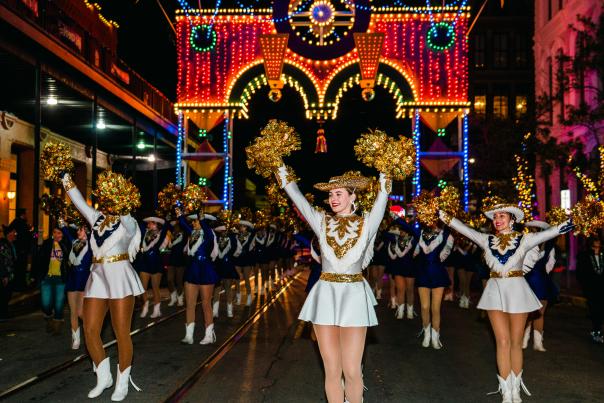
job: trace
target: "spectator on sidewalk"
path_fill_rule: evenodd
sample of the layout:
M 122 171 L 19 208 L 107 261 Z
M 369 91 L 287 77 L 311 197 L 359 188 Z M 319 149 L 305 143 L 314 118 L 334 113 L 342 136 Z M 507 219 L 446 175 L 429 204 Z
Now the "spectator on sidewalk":
M 601 239 L 597 237 L 589 239 L 588 244 L 588 248 L 578 255 L 577 279 L 581 285 L 586 298 L 589 311 L 590 318 L 592 322 L 592 330 L 591 335 L 594 342 L 600 344 L 604 343 L 604 337 L 602 333 L 602 326 L 604 319 L 604 252 L 601 247 Z
M 66 279 L 68 258 L 70 249 L 64 241 L 61 229 L 57 228 L 53 228 L 51 237 L 43 242 L 38 254 L 38 261 L 37 268 L 40 285 L 41 300 L 42 310 L 47 321 L 47 332 L 55 334 L 59 333 L 61 325 L 64 320 L 63 314 L 65 302 L 65 285 Z
M 16 218 L 10 223 L 9 227 L 16 229 L 16 239 L 14 243 L 17 259 L 15 267 L 13 286 L 15 291 L 22 291 L 26 289 L 27 285 L 26 276 L 28 259 L 32 245 L 32 233 L 26 217 L 26 209 L 22 208 L 17 208 L 16 213 Z
M 13 226 L 3 227 L 4 238 L 0 238 L 0 322 L 4 321 L 8 319 L 8 304 L 11 298 L 13 277 L 16 263 L 16 251 L 14 246 L 14 242 L 17 236 L 17 232 Z

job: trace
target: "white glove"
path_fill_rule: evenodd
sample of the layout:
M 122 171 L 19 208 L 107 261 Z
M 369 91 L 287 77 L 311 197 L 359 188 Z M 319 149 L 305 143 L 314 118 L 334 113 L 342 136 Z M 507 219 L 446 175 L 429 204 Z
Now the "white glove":
M 277 178 L 279 181 L 280 187 L 283 188 L 288 184 L 287 179 L 287 169 L 285 165 L 282 166 L 278 168 Z

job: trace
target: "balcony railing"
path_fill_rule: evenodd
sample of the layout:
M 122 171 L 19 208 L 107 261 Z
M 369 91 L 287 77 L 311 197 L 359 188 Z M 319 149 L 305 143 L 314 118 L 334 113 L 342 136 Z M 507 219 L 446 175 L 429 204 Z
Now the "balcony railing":
M 84 0 L 3 0 L 4 4 L 16 13 L 60 41 L 91 66 L 112 77 L 115 82 L 164 118 L 174 123 L 176 119 L 172 102 L 157 89 L 150 84 L 118 57 L 117 52 L 117 27 L 110 21 L 104 19 L 97 8 Z

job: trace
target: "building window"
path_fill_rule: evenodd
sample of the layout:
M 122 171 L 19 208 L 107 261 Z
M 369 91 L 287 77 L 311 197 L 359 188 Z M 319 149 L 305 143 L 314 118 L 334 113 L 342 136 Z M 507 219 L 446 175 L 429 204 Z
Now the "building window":
M 486 96 L 484 95 L 478 95 L 474 96 L 474 104 L 473 102 L 475 116 L 479 117 L 484 118 L 486 114 Z
M 515 51 L 514 60 L 516 67 L 523 68 L 527 66 L 528 62 L 528 49 L 526 37 L 521 35 L 515 37 Z
M 503 95 L 497 95 L 493 97 L 493 114 L 495 118 L 502 119 L 507 119 L 509 115 L 508 112 L 508 97 Z
M 523 95 L 517 95 L 515 98 L 515 114 L 516 118 L 524 117 L 527 113 L 527 107 L 528 109 L 527 100 L 527 96 Z
M 484 34 L 477 34 L 474 39 L 474 62 L 475 68 L 485 68 L 485 62 L 486 42 Z
M 494 34 L 493 38 L 494 44 L 493 42 L 494 58 L 493 63 L 494 67 L 503 68 L 507 67 L 508 63 L 508 39 L 506 34 Z

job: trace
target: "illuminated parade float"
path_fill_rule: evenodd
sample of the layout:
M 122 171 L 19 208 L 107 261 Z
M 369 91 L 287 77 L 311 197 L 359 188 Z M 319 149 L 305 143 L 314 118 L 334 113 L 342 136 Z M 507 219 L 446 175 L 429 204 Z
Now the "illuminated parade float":
M 464 205 L 468 204 L 468 48 L 467 35 L 470 12 L 465 0 L 443 7 L 379 6 L 367 0 L 274 0 L 272 8 L 236 7 L 197 10 L 186 8 L 177 11 L 176 22 L 178 58 L 178 79 L 176 111 L 179 118 L 179 139 L 177 149 L 177 183 L 187 183 L 190 168 L 204 180 L 222 175 L 222 195 L 213 195 L 215 203 L 231 209 L 233 201 L 233 139 L 238 137 L 233 131 L 233 120 L 250 118 L 254 113 L 249 107 L 251 96 L 259 91 L 274 102 L 281 102 L 281 91 L 287 86 L 296 91 L 303 101 L 305 117 L 321 124 L 338 116 L 344 94 L 356 86 L 362 87 L 362 99 L 370 103 L 375 95 L 374 88 L 381 87 L 389 93 L 396 106 L 396 119 L 411 119 L 410 125 L 417 152 L 416 171 L 413 181 L 413 194 L 419 193 L 425 172 L 436 178 L 456 167 Z M 192 153 L 186 145 L 191 121 L 202 135 L 223 125 L 223 150 L 216 150 L 207 142 Z M 434 141 L 420 141 L 421 136 L 430 136 Z M 445 136 L 451 145 L 443 142 Z

